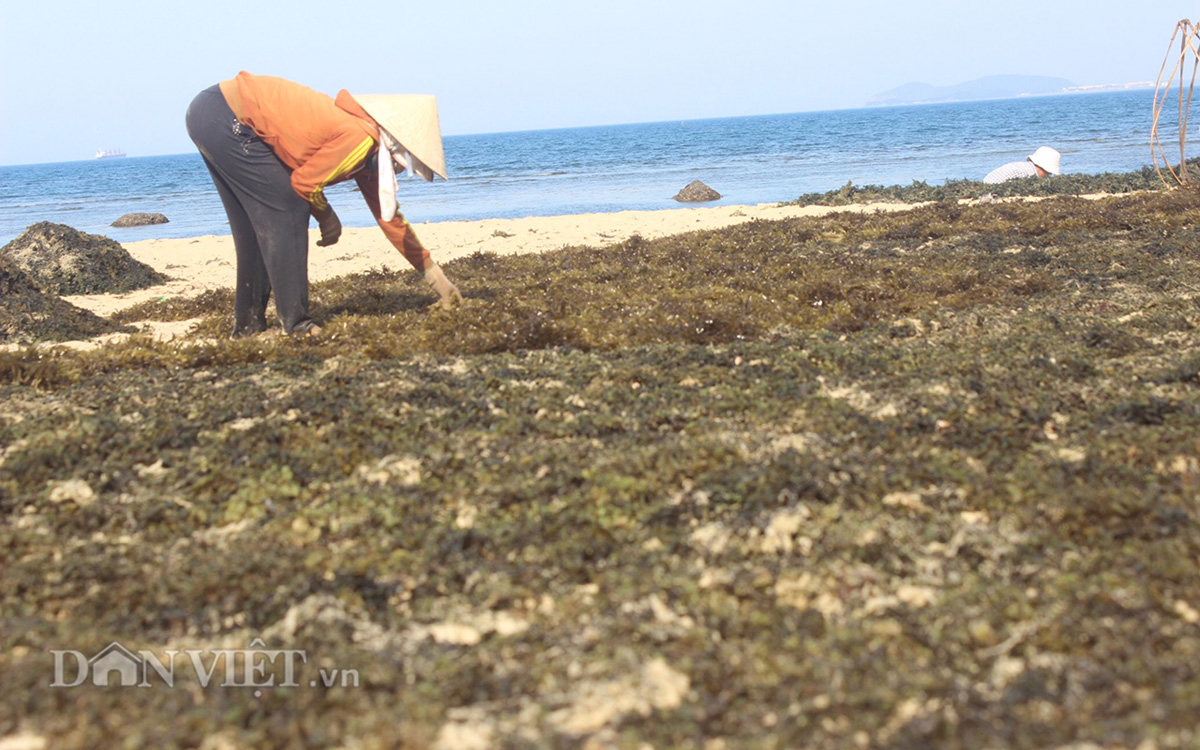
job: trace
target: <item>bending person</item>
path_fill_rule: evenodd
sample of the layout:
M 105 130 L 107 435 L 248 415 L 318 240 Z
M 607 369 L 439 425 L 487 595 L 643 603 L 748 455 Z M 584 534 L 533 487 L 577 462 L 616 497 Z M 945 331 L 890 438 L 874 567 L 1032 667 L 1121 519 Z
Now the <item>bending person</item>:
M 385 235 L 439 295 L 441 306 L 450 307 L 463 299 L 397 209 L 395 174 L 406 169 L 431 181 L 435 173 L 445 178 L 444 160 L 434 98 L 419 96 L 353 96 L 343 89 L 335 99 L 305 86 L 280 78 L 243 73 L 203 91 L 192 101 L 186 116 L 187 131 L 204 159 L 229 218 L 237 259 L 234 336 L 250 335 L 267 329 L 266 308 L 273 291 L 276 311 L 286 333 L 319 333 L 309 314 L 308 245 L 309 216 L 316 218 L 321 234 L 318 247 L 337 243 L 342 224 L 323 193 L 326 186 L 353 178 Z
M 989 184 L 995 184 L 1014 179 L 1029 177 L 1042 177 L 1061 174 L 1060 162 L 1062 157 L 1057 150 L 1044 146 L 1039 148 L 1024 161 L 1007 163 L 997 168 L 984 177 L 983 182 Z

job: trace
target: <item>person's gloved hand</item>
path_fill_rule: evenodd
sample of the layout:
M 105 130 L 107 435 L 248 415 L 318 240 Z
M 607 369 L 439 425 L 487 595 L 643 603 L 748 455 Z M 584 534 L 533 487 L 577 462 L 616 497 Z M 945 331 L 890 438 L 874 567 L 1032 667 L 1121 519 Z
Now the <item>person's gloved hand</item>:
M 434 289 L 440 297 L 438 305 L 444 309 L 450 309 L 463 301 L 462 295 L 454 284 L 447 279 L 442 270 L 437 264 L 433 264 L 425 270 L 423 277 L 426 283 Z
M 321 234 L 321 238 L 315 243 L 320 247 L 326 247 L 337 243 L 341 233 L 342 227 L 339 218 L 331 206 L 325 211 L 313 214 L 317 220 Z

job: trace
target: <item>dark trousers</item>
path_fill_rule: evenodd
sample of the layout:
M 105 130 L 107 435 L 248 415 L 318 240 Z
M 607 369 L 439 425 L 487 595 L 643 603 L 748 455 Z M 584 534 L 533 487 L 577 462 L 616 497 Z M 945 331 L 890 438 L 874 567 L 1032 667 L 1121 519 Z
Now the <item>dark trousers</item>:
M 217 85 L 200 92 L 189 107 L 186 118 L 187 131 L 205 161 L 228 216 L 237 257 L 234 336 L 253 334 L 266 329 L 266 308 L 273 289 L 276 309 L 285 332 L 303 333 L 311 327 L 307 258 L 310 205 L 291 188 L 290 172 L 269 146 L 247 126 L 238 122 Z

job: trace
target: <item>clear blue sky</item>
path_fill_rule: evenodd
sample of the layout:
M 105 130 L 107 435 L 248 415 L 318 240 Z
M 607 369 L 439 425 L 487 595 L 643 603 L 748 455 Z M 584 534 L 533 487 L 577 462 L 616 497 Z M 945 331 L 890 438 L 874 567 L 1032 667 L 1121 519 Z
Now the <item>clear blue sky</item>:
M 88 159 L 100 147 L 120 148 L 135 156 L 192 152 L 183 124 L 185 110 L 196 92 L 242 70 L 290 78 L 332 95 L 342 88 L 364 93 L 436 93 L 445 135 L 861 107 L 871 95 L 914 81 L 947 86 L 987 75 L 1018 74 L 1062 77 L 1082 86 L 1156 80 L 1177 22 L 1200 12 L 1194 0 L 1001 0 L 986 3 L 943 0 L 616 0 L 582 3 L 565 0 L 428 0 L 422 3 L 374 0 L 179 3 L 161 0 L 113 0 L 67 4 L 50 0 L 0 0 L 0 165 Z

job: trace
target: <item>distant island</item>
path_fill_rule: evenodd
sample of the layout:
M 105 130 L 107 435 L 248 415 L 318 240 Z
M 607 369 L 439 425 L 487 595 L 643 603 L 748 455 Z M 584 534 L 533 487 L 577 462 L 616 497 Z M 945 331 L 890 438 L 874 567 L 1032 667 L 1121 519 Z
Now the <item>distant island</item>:
M 938 86 L 922 83 L 909 83 L 873 96 L 863 105 L 868 107 L 925 104 L 1015 98 L 1021 97 L 1152 88 L 1154 83 L 1142 82 L 1126 84 L 1078 86 L 1071 81 L 1063 78 L 1023 75 L 993 75 L 949 86 Z

